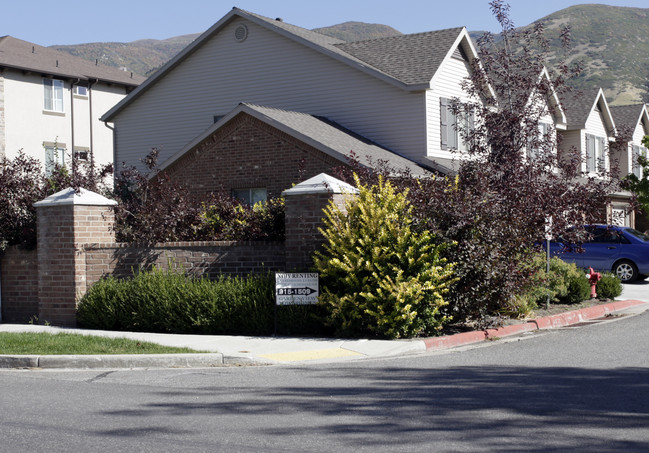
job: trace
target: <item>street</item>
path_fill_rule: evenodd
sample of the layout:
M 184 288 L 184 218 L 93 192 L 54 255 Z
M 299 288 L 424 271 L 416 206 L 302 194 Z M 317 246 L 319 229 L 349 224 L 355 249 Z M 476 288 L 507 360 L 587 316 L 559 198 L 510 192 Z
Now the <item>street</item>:
M 649 447 L 649 360 L 647 356 L 649 312 L 586 326 L 551 330 L 454 350 L 388 359 L 312 365 L 195 369 L 70 371 L 0 370 L 2 451 L 413 451 L 647 451 Z

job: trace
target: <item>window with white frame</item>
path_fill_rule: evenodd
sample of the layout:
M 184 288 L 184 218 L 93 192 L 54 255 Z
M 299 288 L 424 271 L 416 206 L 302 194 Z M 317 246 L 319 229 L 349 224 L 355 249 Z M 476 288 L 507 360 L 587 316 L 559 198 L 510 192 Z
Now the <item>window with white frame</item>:
M 85 86 L 75 85 L 74 88 L 74 94 L 78 96 L 85 97 L 89 96 L 88 95 L 88 88 Z
M 458 115 L 452 111 L 450 99 L 444 98 L 440 98 L 440 116 L 441 138 L 441 149 L 456 149 L 460 151 L 467 151 L 468 147 L 461 135 L 460 131 L 471 131 L 474 127 L 474 112 L 472 111 L 467 114 Z
M 43 79 L 44 93 L 44 109 L 48 111 L 59 112 L 64 112 L 63 93 L 64 84 L 63 81 L 54 79 Z
M 534 160 L 540 158 L 543 151 L 541 144 L 545 139 L 548 133 L 550 132 L 552 125 L 548 123 L 544 122 L 538 122 L 538 135 L 535 140 L 530 140 L 527 149 L 527 156 L 530 160 Z
M 605 159 L 606 151 L 605 138 L 586 133 L 586 172 L 589 173 L 604 172 L 606 169 L 606 157 Z
M 267 188 L 245 188 L 243 189 L 232 189 L 232 196 L 242 202 L 252 206 L 259 202 L 263 202 L 267 201 Z
M 647 157 L 647 147 L 637 145 L 633 145 L 632 150 L 632 173 L 639 178 L 643 177 L 642 176 L 642 167 L 638 160 L 640 156 Z
M 56 165 L 63 166 L 65 165 L 65 149 L 54 145 L 45 145 L 45 172 L 47 176 L 51 175 Z

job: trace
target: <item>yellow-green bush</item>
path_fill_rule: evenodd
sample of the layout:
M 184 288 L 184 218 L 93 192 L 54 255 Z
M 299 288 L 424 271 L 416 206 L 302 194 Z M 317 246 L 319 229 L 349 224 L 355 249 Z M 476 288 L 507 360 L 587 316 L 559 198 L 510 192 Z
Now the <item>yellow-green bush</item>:
M 404 193 L 398 193 L 392 185 L 381 178 L 376 186 L 363 186 L 356 177 L 360 193 L 347 201 L 344 212 L 331 203 L 325 211 L 326 216 L 322 233 L 326 239 L 324 250 L 314 256 L 315 267 L 320 274 L 322 291 L 320 301 L 328 309 L 328 321 L 340 335 L 370 335 L 393 338 L 408 337 L 434 333 L 449 319 L 440 312 L 440 308 L 447 304 L 443 297 L 453 279 L 453 266 L 439 255 L 444 246 L 436 245 L 431 234 L 427 232 L 419 233 L 412 231 L 412 209 Z

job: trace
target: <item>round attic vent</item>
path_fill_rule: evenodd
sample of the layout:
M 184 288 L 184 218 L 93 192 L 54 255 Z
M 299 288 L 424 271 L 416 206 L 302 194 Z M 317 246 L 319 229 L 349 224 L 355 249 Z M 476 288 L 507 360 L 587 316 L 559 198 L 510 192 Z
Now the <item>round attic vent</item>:
M 248 35 L 248 30 L 246 26 L 242 24 L 237 26 L 234 33 L 235 39 L 238 42 L 244 42 Z

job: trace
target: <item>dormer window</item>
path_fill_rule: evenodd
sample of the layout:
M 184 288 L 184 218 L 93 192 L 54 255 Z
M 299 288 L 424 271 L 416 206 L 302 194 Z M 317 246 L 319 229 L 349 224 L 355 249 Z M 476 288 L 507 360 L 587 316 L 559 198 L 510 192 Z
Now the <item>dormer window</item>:
M 440 98 L 440 117 L 441 139 L 441 149 L 445 150 L 449 149 L 453 149 L 461 151 L 467 151 L 468 147 L 464 140 L 460 131 L 471 131 L 474 127 L 474 112 L 472 111 L 467 114 L 461 115 L 456 115 L 451 108 L 451 100 L 446 98 Z
M 591 173 L 604 172 L 606 169 L 606 153 L 605 138 L 590 134 L 586 134 L 586 172 Z
M 64 112 L 63 93 L 64 84 L 63 81 L 54 79 L 43 79 L 44 93 L 44 110 L 63 113 Z

